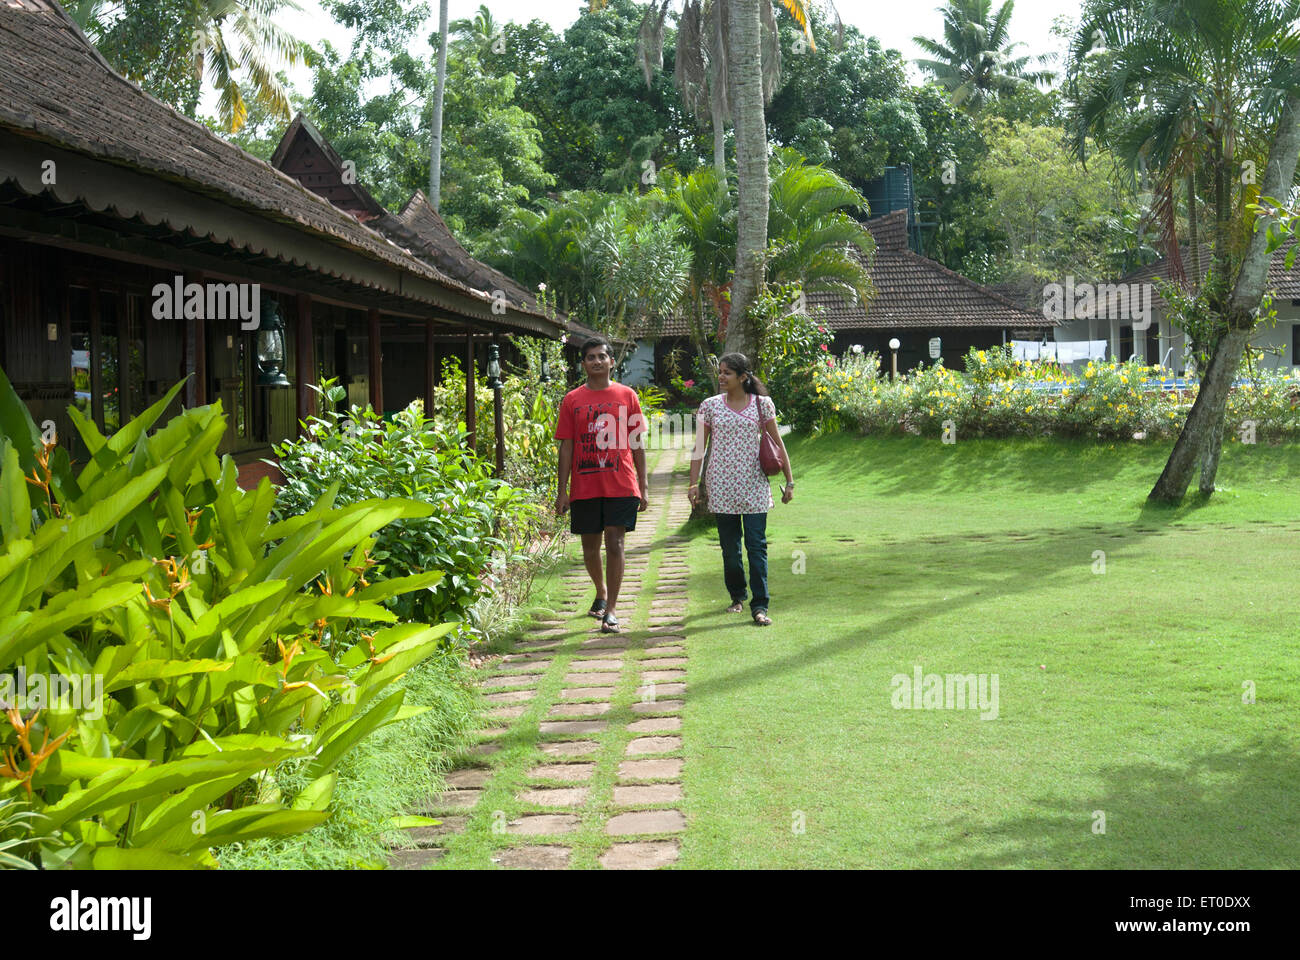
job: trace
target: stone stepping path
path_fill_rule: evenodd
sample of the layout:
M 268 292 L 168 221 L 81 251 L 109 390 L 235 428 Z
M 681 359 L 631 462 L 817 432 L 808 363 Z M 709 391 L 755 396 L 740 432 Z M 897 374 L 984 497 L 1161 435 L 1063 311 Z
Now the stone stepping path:
M 684 475 L 674 472 L 687 461 L 687 451 L 661 452 L 651 474 L 652 506 L 626 540 L 627 568 L 618 608 L 623 634 L 601 635 L 596 620 L 584 616 L 594 591 L 578 556 L 558 578 L 564 592 L 556 613 L 536 622 L 509 654 L 483 671 L 484 727 L 461 767 L 445 776 L 446 791 L 413 813 L 436 817 L 442 823 L 404 831 L 414 849 L 392 850 L 388 863 L 392 869 L 425 869 L 438 863 L 457 834 L 487 826 L 493 838 L 489 862 L 456 865 L 533 870 L 589 869 L 656 869 L 676 863 L 687 822 L 683 812 L 682 710 L 688 689 L 686 561 L 687 538 L 670 533 L 689 518 Z M 519 763 L 520 743 L 531 754 Z

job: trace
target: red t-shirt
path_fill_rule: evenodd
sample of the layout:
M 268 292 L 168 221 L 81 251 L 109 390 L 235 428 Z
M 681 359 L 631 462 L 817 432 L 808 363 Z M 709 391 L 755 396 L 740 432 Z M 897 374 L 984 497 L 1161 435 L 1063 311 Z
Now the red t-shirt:
M 584 385 L 567 393 L 561 403 L 555 433 L 556 439 L 572 439 L 574 447 L 569 499 L 576 500 L 600 497 L 640 497 L 640 492 L 632 450 L 644 442 L 644 420 L 636 392 L 625 385 L 613 383 L 605 390 L 593 390 Z

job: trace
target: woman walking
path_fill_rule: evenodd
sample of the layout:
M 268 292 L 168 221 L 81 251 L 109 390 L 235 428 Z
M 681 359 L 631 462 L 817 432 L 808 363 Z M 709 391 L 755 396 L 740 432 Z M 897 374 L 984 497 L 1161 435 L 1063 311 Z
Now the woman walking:
M 715 514 L 723 556 L 724 580 L 733 603 L 726 612 L 742 612 L 746 597 L 746 580 L 741 550 L 742 539 L 749 562 L 750 611 L 756 625 L 770 626 L 767 578 L 766 520 L 773 503 L 769 479 L 760 466 L 760 442 L 765 432 L 781 450 L 785 481 L 781 502 L 790 503 L 794 488 L 789 458 L 777 427 L 775 406 L 761 380 L 753 374 L 746 356 L 730 352 L 719 359 L 718 378 L 721 393 L 705 400 L 698 409 L 696 445 L 692 457 L 688 495 L 693 506 L 699 501 L 698 480 L 706 444 L 710 450 L 706 479 L 709 510 Z

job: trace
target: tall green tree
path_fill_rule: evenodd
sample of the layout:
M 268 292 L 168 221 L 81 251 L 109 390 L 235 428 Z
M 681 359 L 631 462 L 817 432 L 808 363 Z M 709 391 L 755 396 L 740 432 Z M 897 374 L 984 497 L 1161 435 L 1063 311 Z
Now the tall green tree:
M 440 209 L 441 195 L 442 140 L 444 97 L 447 76 L 448 18 L 448 0 L 440 0 L 439 9 L 439 28 L 437 36 L 437 57 L 435 86 L 432 105 L 431 130 L 431 152 L 429 186 L 429 200 L 435 210 Z
M 940 10 L 944 19 L 942 41 L 916 35 L 913 40 L 929 57 L 916 60 L 917 65 L 934 76 L 935 80 L 948 92 L 954 105 L 977 112 L 988 100 L 1030 84 L 1049 82 L 1053 75 L 1050 71 L 1034 70 L 1030 67 L 1031 56 L 1019 52 L 1024 44 L 1010 41 L 1009 27 L 1014 8 L 1014 0 L 1005 0 L 995 13 L 992 8 L 992 0 L 949 0 Z
M 287 10 L 300 10 L 294 0 L 69 0 L 68 12 L 114 68 L 155 96 L 189 116 L 195 116 L 205 74 L 210 85 L 220 92 L 218 111 L 222 126 L 231 134 L 240 130 L 249 114 L 240 79 L 278 116 L 289 118 L 289 95 L 277 71 L 277 63 L 292 67 L 309 54 L 308 48 L 277 23 L 275 17 Z
M 1300 31 L 1300 3 L 1290 0 L 1100 0 L 1087 6 L 1071 51 L 1072 134 L 1076 153 L 1085 157 L 1089 135 L 1107 145 L 1132 168 L 1151 169 L 1168 206 L 1178 173 L 1189 168 L 1196 172 L 1187 185 L 1210 218 L 1211 263 L 1205 283 L 1196 293 L 1194 307 L 1179 317 L 1203 355 L 1199 394 L 1161 475 L 1149 495 L 1155 501 L 1181 501 L 1199 467 L 1201 494 L 1214 492 L 1228 394 L 1247 343 L 1257 324 L 1269 260 L 1266 235 L 1254 232 L 1250 205 L 1261 189 L 1269 196 L 1283 197 L 1293 185 L 1300 146 Z M 1089 54 L 1101 46 L 1109 53 L 1103 71 L 1086 70 Z
M 749 310 L 764 280 L 769 196 L 768 144 L 764 107 L 766 95 L 763 66 L 764 21 L 769 36 L 776 36 L 771 0 L 729 0 L 729 90 L 735 130 L 738 192 L 738 216 L 736 261 L 726 335 L 726 352 L 742 352 L 757 363 L 758 330 Z M 809 14 L 805 0 L 780 0 L 802 29 L 814 50 Z

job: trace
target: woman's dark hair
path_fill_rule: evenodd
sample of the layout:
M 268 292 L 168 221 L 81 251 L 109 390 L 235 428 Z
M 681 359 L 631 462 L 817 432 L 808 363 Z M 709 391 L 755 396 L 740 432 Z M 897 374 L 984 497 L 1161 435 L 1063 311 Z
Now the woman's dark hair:
M 726 354 L 719 358 L 719 366 L 724 364 L 741 378 L 743 390 L 747 393 L 763 396 L 769 396 L 769 392 L 765 385 L 752 371 L 747 357 L 743 353 L 734 352 Z
M 606 353 L 612 361 L 614 353 L 610 343 L 604 336 L 594 336 L 584 341 L 581 346 L 580 355 L 581 359 L 585 361 L 590 350 L 600 347 L 604 348 Z

